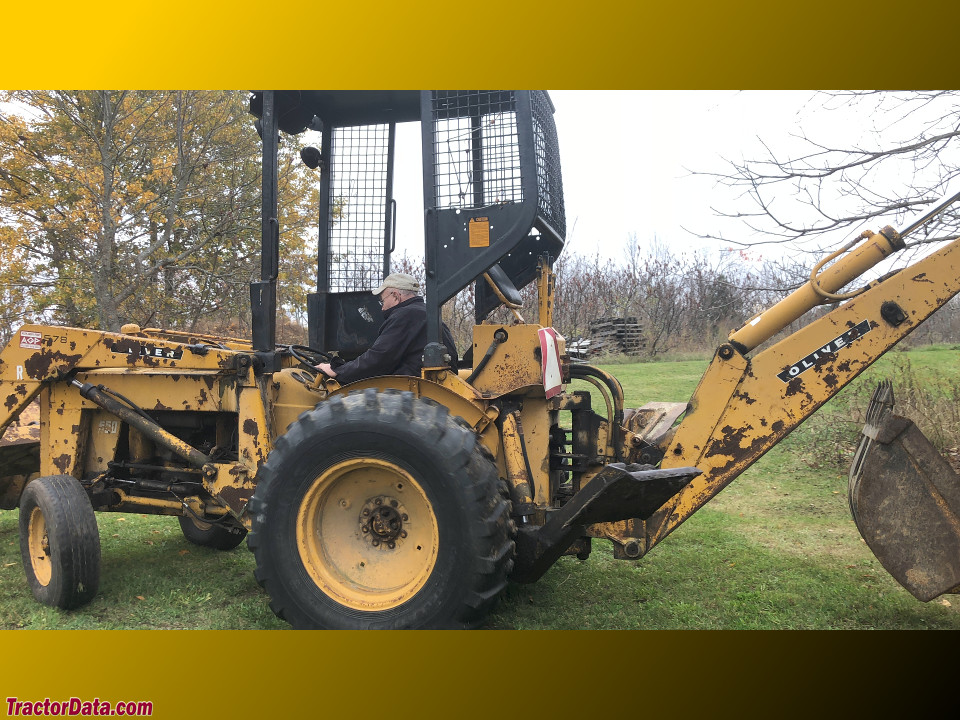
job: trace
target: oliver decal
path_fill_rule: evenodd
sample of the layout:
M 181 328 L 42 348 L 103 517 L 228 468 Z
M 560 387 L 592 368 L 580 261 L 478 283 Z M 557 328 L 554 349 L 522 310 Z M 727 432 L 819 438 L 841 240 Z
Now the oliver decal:
M 870 331 L 871 327 L 869 320 L 863 320 L 854 327 L 793 364 L 777 375 L 783 382 L 789 382 L 807 370 L 819 364 L 820 361 L 833 355 L 842 348 L 850 344 Z

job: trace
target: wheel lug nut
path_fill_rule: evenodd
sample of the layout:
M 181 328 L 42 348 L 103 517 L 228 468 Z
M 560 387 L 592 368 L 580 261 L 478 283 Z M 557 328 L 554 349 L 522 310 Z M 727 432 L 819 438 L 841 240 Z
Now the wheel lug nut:
M 401 518 L 403 521 L 407 521 L 408 519 L 408 518 L 407 514 L 403 514 L 402 513 Z
M 379 546 L 380 543 L 379 540 L 374 539 L 372 542 L 373 546 L 375 547 Z
M 369 527 L 365 525 L 363 526 L 362 527 L 362 532 L 364 533 L 368 533 L 369 531 Z
M 402 538 L 406 538 L 407 536 L 407 532 L 404 530 L 400 532 L 400 537 Z
M 395 542 L 392 542 L 392 541 L 388 543 L 388 548 L 393 549 L 395 548 Z
M 397 508 L 399 504 L 397 500 L 396 501 L 395 499 L 390 501 L 390 505 L 395 508 Z
M 369 509 L 365 509 L 362 511 L 362 515 L 364 516 L 368 516 L 370 513 Z
M 379 506 L 380 505 L 382 504 L 382 500 L 381 498 L 377 498 L 375 501 L 375 504 Z

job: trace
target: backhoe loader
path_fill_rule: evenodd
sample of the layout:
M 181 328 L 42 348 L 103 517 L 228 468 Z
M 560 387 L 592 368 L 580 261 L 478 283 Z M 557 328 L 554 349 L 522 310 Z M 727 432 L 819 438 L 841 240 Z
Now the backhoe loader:
M 99 591 L 100 555 L 96 512 L 132 512 L 177 516 L 188 541 L 228 551 L 246 539 L 272 610 L 295 628 L 466 628 L 480 626 L 508 582 L 534 583 L 564 554 L 588 559 L 593 539 L 610 540 L 615 558 L 639 560 L 841 389 L 960 291 L 960 239 L 901 270 L 843 289 L 904 248 L 904 237 L 943 211 L 943 204 L 902 233 L 890 227 L 865 233 L 816 267 L 805 285 L 735 330 L 717 350 L 690 400 L 628 409 L 616 377 L 591 365 L 571 361 L 553 324 L 555 261 L 564 246 L 565 223 L 559 149 L 550 97 L 544 91 L 255 91 L 249 97 L 263 151 L 261 281 L 251 284 L 252 338 L 245 340 L 126 325 L 116 332 L 33 324 L 20 327 L 0 355 L 1 507 L 19 510 L 20 543 L 27 582 L 38 602 L 64 609 L 80 607 Z M 882 388 L 875 398 L 851 474 L 850 500 L 855 522 L 887 570 L 920 600 L 929 600 L 960 586 L 959 480 L 909 421 L 893 415 L 891 392 Z M 422 140 L 427 328 L 421 376 L 378 376 L 342 386 L 314 369 L 319 362 L 355 358 L 371 345 L 383 317 L 371 290 L 391 269 L 396 213 L 393 190 L 396 125 L 419 122 Z M 317 285 L 308 302 L 308 345 L 278 345 L 276 332 L 279 241 L 277 174 L 279 142 L 309 130 L 321 133 L 320 147 L 301 150 L 304 163 L 317 170 L 320 192 Z M 442 305 L 472 284 L 475 298 L 473 341 L 462 358 L 451 358 L 440 341 Z M 829 302 L 833 309 L 781 340 L 774 336 L 810 310 Z M 524 319 L 519 290 L 534 283 L 537 293 L 536 319 Z M 569 389 L 573 379 L 591 383 L 597 393 Z

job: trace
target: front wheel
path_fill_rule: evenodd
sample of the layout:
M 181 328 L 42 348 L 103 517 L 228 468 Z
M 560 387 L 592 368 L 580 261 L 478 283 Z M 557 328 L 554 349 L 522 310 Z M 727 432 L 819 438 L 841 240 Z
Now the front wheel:
M 182 533 L 187 540 L 196 545 L 225 551 L 233 549 L 242 543 L 247 533 L 243 527 L 237 524 L 218 523 L 215 521 L 205 522 L 194 517 L 182 515 L 178 517 Z
M 63 475 L 39 477 L 27 484 L 20 499 L 19 531 L 21 554 L 29 587 L 36 600 L 43 604 L 62 609 L 73 609 L 86 603 L 96 595 L 99 584 L 101 557 L 99 535 L 95 514 L 89 499 L 80 483 L 74 477 Z
M 250 507 L 254 523 L 247 543 L 256 556 L 256 578 L 269 593 L 273 612 L 296 627 L 341 629 L 464 628 L 478 625 L 496 601 L 512 566 L 513 544 L 508 502 L 499 494 L 497 470 L 482 450 L 473 431 L 448 415 L 445 407 L 407 392 L 370 390 L 344 397 L 336 396 L 304 415 L 279 439 L 261 473 Z

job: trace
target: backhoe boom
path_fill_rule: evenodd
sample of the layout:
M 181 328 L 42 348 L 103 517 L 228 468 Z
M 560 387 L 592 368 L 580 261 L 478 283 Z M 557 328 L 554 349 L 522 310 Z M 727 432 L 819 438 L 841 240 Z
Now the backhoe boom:
M 684 420 L 664 445 L 663 467 L 695 466 L 703 471 L 646 522 L 646 550 L 652 548 L 904 337 L 960 291 L 960 239 L 877 283 L 810 324 L 749 358 L 742 352 L 744 332 L 733 332 L 730 343 L 721 346 L 691 399 Z M 796 292 L 808 293 L 810 284 Z M 789 313 L 780 319 L 790 322 Z

